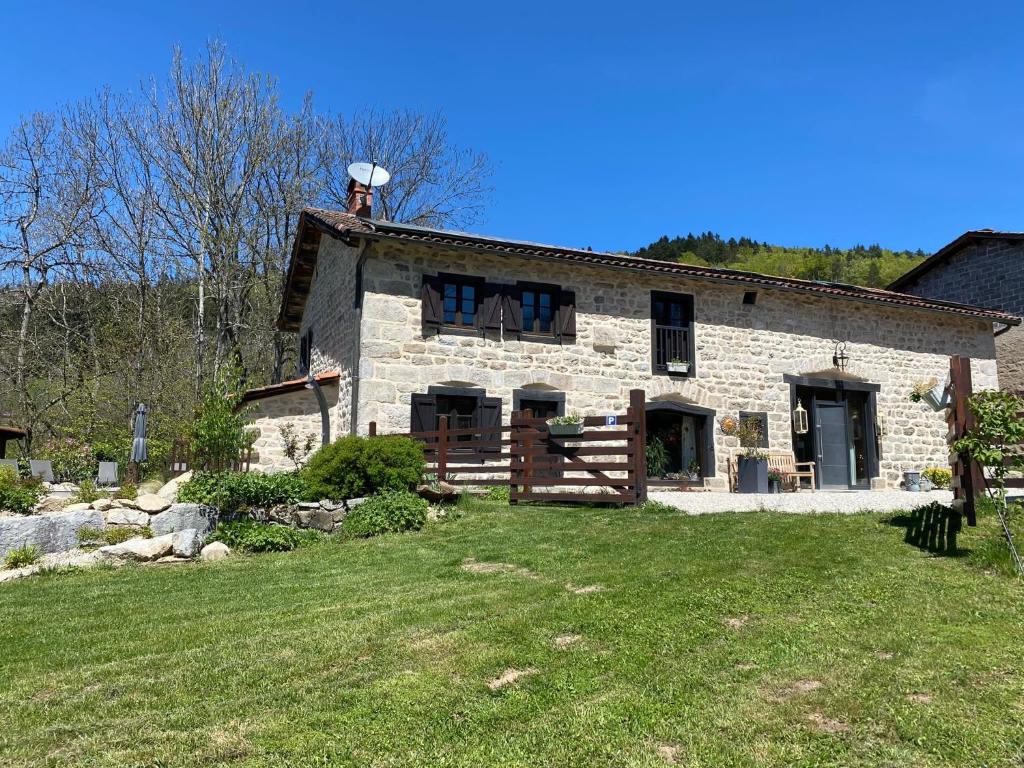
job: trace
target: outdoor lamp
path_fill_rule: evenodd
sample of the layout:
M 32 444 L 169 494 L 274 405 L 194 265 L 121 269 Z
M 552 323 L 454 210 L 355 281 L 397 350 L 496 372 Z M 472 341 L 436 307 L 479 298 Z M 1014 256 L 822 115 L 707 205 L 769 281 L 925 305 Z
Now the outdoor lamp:
M 836 342 L 833 358 L 833 366 L 841 371 L 845 371 L 849 358 L 845 352 L 846 342 Z
M 801 401 L 798 399 L 797 405 L 793 412 L 793 422 L 794 432 L 797 434 L 806 434 L 808 431 L 808 416 L 807 412 L 803 407 Z

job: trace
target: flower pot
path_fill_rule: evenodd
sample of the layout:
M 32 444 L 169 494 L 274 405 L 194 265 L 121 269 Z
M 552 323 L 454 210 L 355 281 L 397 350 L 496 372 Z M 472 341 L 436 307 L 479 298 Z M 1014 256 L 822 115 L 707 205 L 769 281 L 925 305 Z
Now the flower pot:
M 917 471 L 906 471 L 904 474 L 904 484 L 905 490 L 912 492 L 921 492 L 921 473 Z
M 581 421 L 580 423 L 558 424 L 548 424 L 548 430 L 550 435 L 555 436 L 569 436 L 582 434 L 583 430 L 583 425 Z
M 770 480 L 769 483 L 770 489 L 770 493 L 775 494 L 781 493 L 781 485 L 779 480 Z
M 943 409 L 949 406 L 951 402 L 950 392 L 948 386 L 944 383 L 940 383 L 922 395 L 922 400 L 930 406 L 933 410 L 938 411 Z
M 767 493 L 769 489 L 767 459 L 743 456 L 739 456 L 737 464 L 737 488 L 739 493 Z
M 688 481 L 695 482 L 699 481 L 700 477 L 698 472 L 688 472 L 687 475 Z
M 689 362 L 668 362 L 667 367 L 668 371 L 674 373 L 682 373 L 684 374 L 689 372 L 690 364 Z

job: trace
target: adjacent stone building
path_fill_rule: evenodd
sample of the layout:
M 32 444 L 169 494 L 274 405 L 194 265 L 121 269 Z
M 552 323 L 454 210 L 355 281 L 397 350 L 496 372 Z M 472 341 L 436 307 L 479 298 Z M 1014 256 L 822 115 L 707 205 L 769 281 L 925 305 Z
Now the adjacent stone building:
M 456 426 L 507 424 L 513 411 L 527 408 L 544 415 L 622 413 L 631 389 L 645 389 L 647 434 L 668 446 L 671 472 L 695 471 L 704 487 L 726 489 L 727 463 L 739 444 L 719 428 L 724 417 L 757 418 L 764 427 L 763 446 L 818 463 L 818 484 L 824 488 L 897 488 L 904 470 L 948 463 L 945 414 L 908 400 L 913 385 L 948 377 L 950 355 L 970 356 L 975 388 L 997 386 L 993 326 L 1018 322 L 1008 313 L 880 290 L 708 268 L 401 225 L 347 213 L 307 209 L 301 216 L 279 322 L 281 329 L 299 332 L 303 370 L 331 377 L 331 434 L 367 434 L 373 421 L 379 434 L 434 429 L 441 414 Z M 318 413 L 312 392 L 291 390 L 285 407 L 270 406 L 272 395 L 261 399 L 261 429 L 268 469 L 280 465 L 270 435 L 287 419 Z M 795 433 L 792 414 L 798 406 L 810 412 L 810 430 Z
M 977 230 L 967 232 L 945 246 L 924 262 L 895 281 L 889 289 L 918 296 L 953 301 L 1000 310 L 1020 316 L 1024 314 L 1024 233 Z M 1000 325 L 996 331 L 996 348 L 999 381 L 1002 388 L 1015 391 L 1024 391 L 1024 329 L 1009 325 Z

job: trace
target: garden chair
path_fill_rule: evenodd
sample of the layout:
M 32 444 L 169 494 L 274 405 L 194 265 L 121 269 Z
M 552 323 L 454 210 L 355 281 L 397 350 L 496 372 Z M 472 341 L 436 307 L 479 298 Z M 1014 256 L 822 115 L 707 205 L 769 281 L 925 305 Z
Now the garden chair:
M 0 459 L 0 467 L 5 466 L 9 466 L 13 468 L 16 474 L 19 474 L 20 471 L 18 461 L 15 459 Z
M 100 461 L 98 467 L 98 473 L 96 481 L 97 486 L 110 486 L 117 485 L 118 481 L 118 462 Z
M 769 471 L 778 472 L 782 479 L 783 487 L 788 490 L 797 491 L 801 490 L 801 480 L 806 477 L 810 483 L 810 491 L 814 491 L 816 486 L 815 467 L 815 462 L 797 462 L 793 453 L 788 451 L 770 451 L 768 459 Z
M 30 460 L 30 469 L 32 477 L 39 477 L 42 481 L 52 483 L 54 479 L 51 460 Z

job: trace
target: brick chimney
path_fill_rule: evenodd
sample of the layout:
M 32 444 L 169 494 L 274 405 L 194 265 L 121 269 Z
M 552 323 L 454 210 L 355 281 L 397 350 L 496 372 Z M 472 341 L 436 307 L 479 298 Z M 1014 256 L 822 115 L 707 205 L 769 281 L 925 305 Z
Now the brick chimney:
M 373 189 L 366 187 L 354 179 L 350 178 L 347 190 L 347 200 L 346 204 L 348 213 L 367 218 L 371 217 L 373 196 Z

